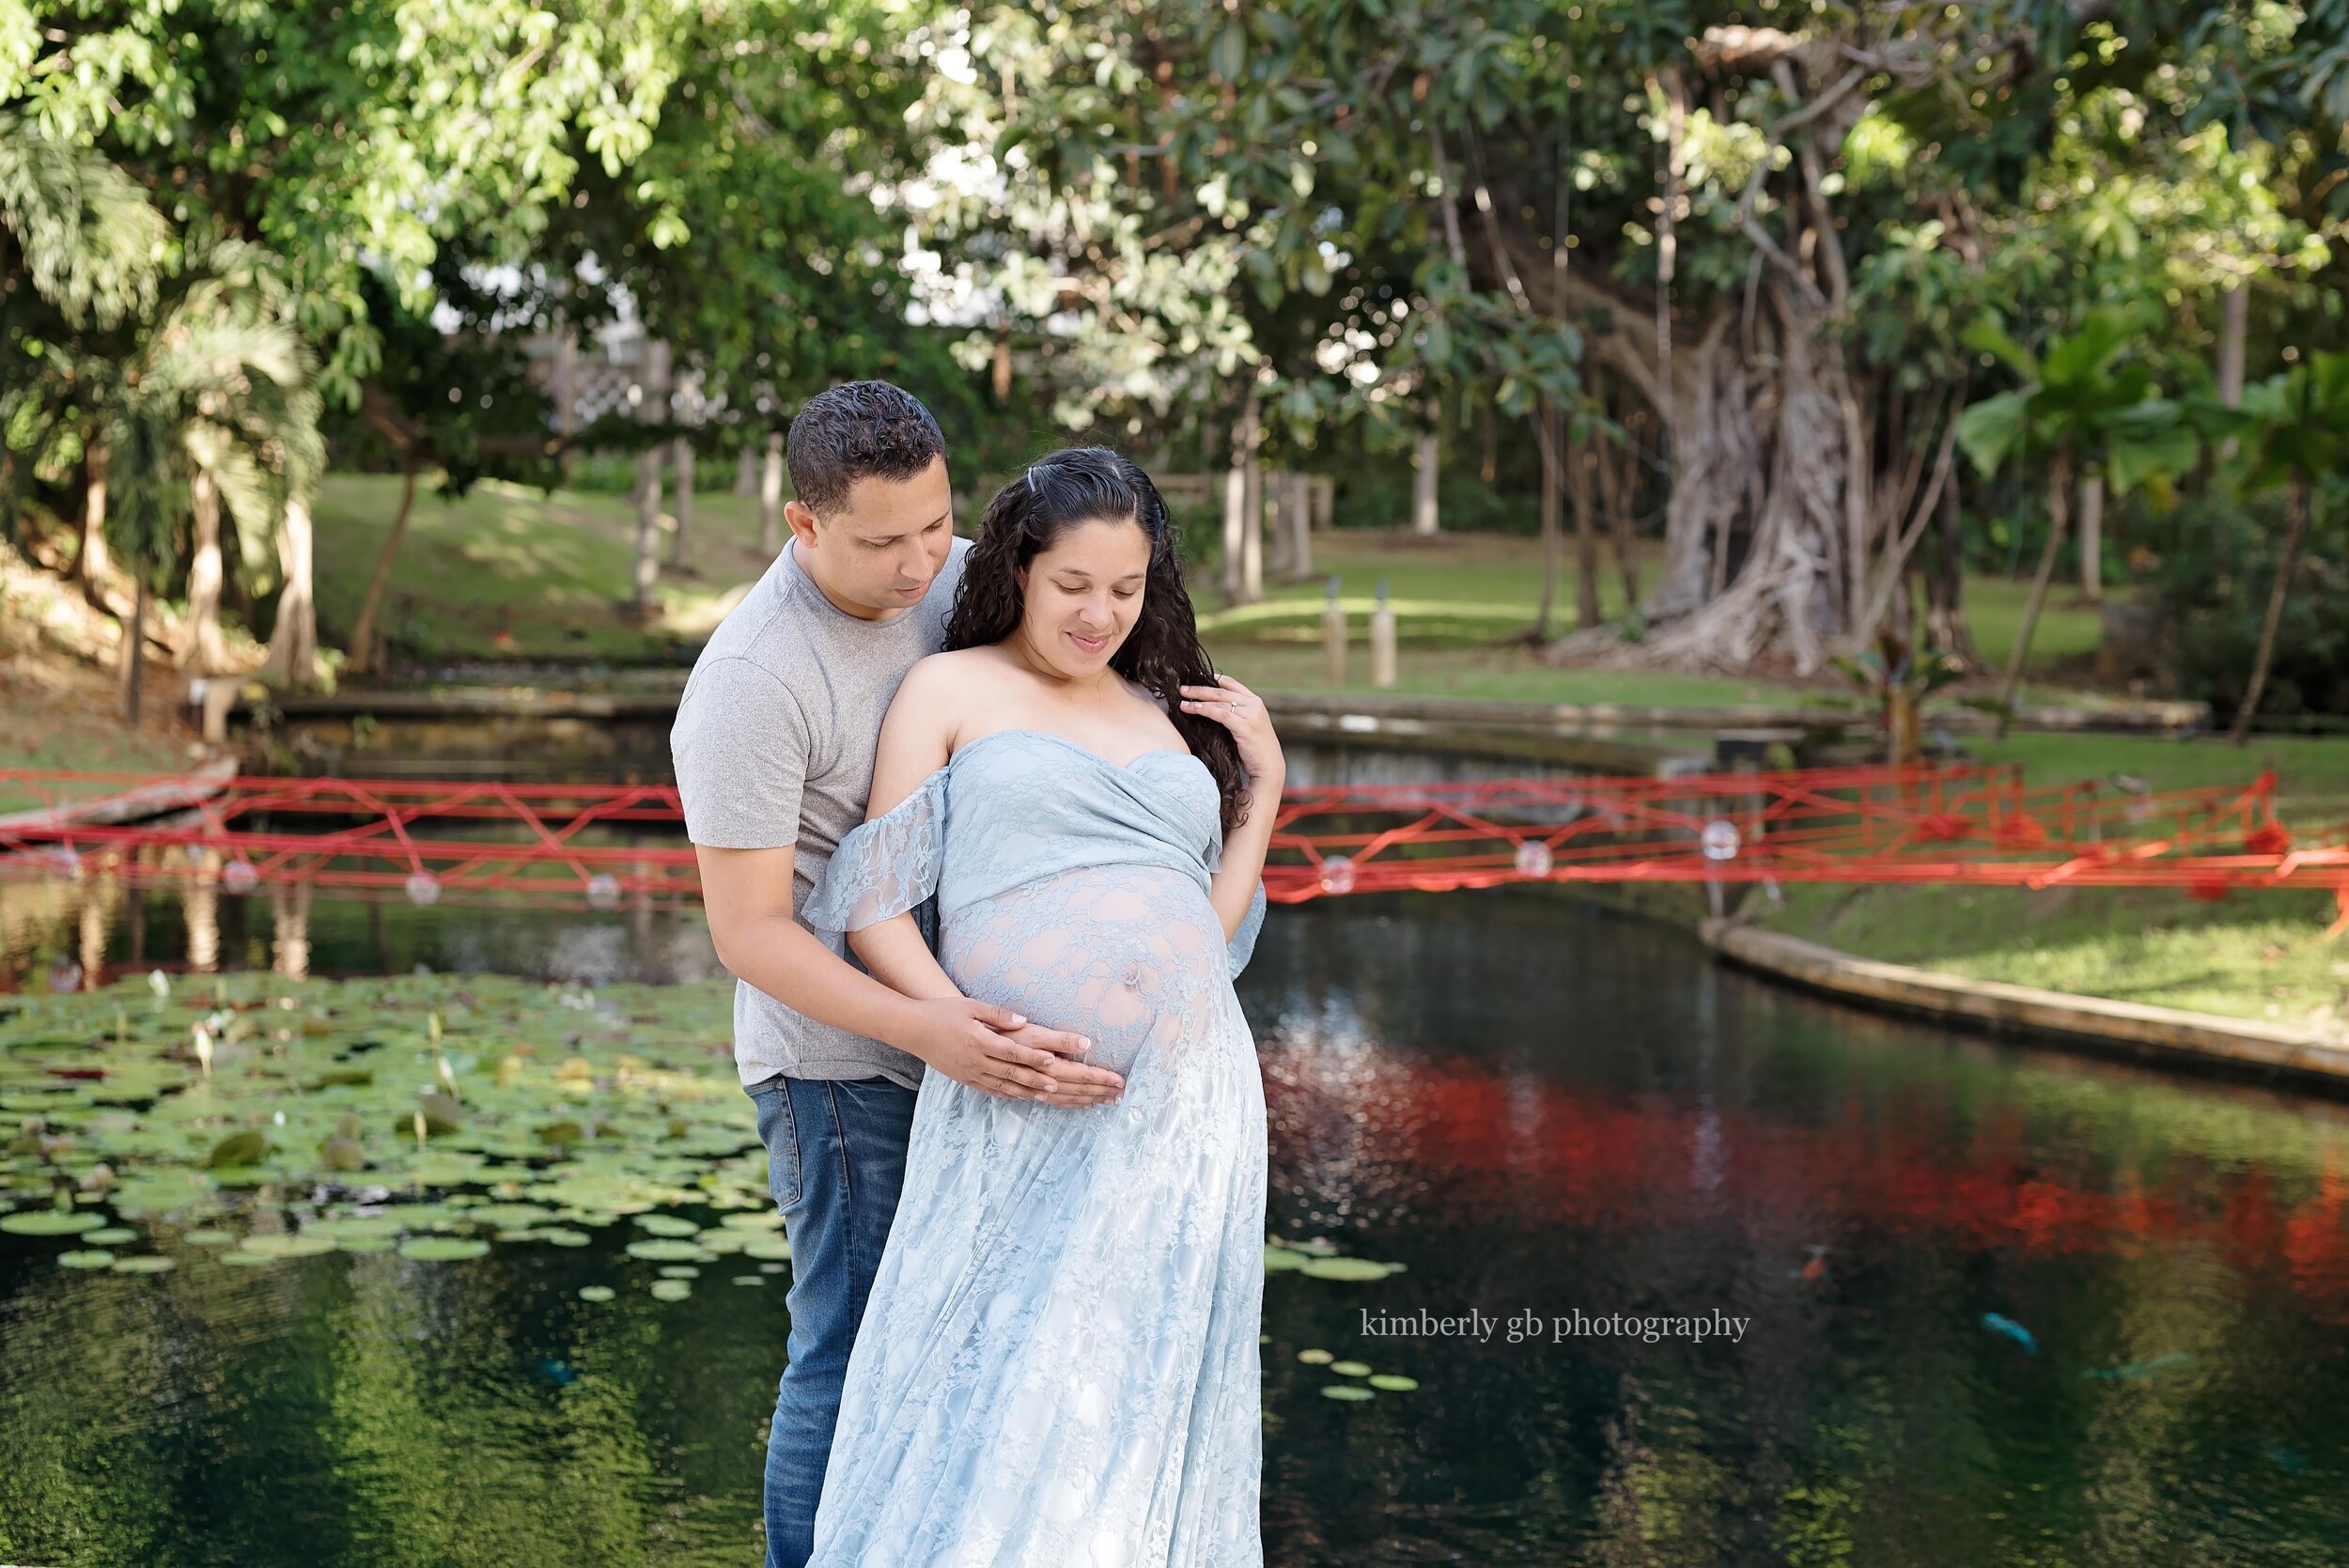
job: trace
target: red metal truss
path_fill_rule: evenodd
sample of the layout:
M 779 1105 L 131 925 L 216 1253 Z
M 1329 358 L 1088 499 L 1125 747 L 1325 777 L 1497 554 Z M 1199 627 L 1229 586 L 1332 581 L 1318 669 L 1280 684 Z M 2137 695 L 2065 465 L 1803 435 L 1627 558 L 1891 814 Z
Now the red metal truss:
M 2209 896 L 2238 887 L 2302 886 L 2349 890 L 2349 847 L 2341 835 L 2297 849 L 2273 812 L 2274 774 L 2264 772 L 2248 784 L 2159 792 L 2089 783 L 2030 787 L 2018 768 L 1917 765 L 1629 778 L 1590 778 L 1376 786 L 1327 785 L 1289 791 L 1276 820 L 1266 886 L 1274 902 L 1295 902 L 1331 893 L 1473 888 L 1516 881 L 1792 881 L 2174 886 Z
M 301 882 L 365 893 L 397 893 L 426 904 L 443 895 L 496 892 L 605 908 L 626 900 L 691 898 L 700 892 L 693 851 L 681 836 L 682 810 L 674 785 L 535 784 L 241 776 L 164 820 L 115 826 L 80 819 L 73 799 L 156 786 L 151 776 L 0 770 L 0 788 L 37 795 L 50 809 L 0 819 L 0 856 L 36 857 L 54 871 L 74 871 L 86 857 L 101 856 L 117 872 L 136 877 L 214 877 L 232 891 L 267 882 Z M 611 843 L 614 829 L 648 841 Z M 181 854 L 133 856 L 142 849 L 180 850 Z
M 2349 908 L 2349 839 L 2339 833 L 2298 846 L 2274 815 L 2272 773 L 2242 785 L 2155 792 L 2092 782 L 2031 787 L 2018 768 L 1921 765 L 1686 775 L 1307 786 L 1288 791 L 1277 815 L 1266 880 L 1268 897 L 1283 904 L 1350 893 L 1453 890 L 1522 881 L 1781 881 L 2171 886 L 2208 897 L 2237 888 L 2289 886 L 2333 889 Z M 528 784 L 238 777 L 165 821 L 109 824 L 74 798 L 170 795 L 180 782 L 142 775 L 66 774 L 0 769 L 0 786 L 53 801 L 52 809 L 0 819 L 0 858 L 69 872 L 95 855 L 129 877 L 216 877 L 227 889 L 288 880 L 428 902 L 443 894 L 498 893 L 594 907 L 698 896 L 697 872 L 674 786 L 650 784 Z

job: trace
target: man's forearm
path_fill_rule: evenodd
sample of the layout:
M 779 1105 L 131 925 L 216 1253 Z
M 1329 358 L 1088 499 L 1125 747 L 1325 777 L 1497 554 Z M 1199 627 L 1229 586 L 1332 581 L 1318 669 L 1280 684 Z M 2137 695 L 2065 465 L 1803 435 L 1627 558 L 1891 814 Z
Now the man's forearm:
M 962 994 L 924 939 L 914 915 L 910 910 L 850 934 L 848 941 L 869 973 L 900 994 L 919 999 L 939 1000 L 959 998 Z
M 895 1046 L 910 1032 L 910 999 L 849 964 L 788 916 L 771 916 L 744 923 L 720 945 L 720 960 L 738 977 L 801 1015 L 865 1037 Z

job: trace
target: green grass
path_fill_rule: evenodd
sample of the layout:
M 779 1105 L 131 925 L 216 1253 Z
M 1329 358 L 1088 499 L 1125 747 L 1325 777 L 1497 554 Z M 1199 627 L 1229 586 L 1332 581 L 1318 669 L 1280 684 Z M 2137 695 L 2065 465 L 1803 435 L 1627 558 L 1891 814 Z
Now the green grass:
M 1389 694 L 1554 704 L 1615 704 L 1667 706 L 1772 706 L 1791 708 L 1805 699 L 1804 691 L 1774 684 L 1664 673 L 1562 669 L 1541 664 L 1521 649 L 1511 647 L 1406 646 L 1399 659 L 1398 684 Z M 1261 691 L 1373 695 L 1367 644 L 1358 624 L 1343 686 L 1328 685 L 1319 647 L 1212 637 L 1208 645 L 1218 667 Z
M 2021 763 L 2030 783 L 2048 785 L 2126 773 L 2159 790 L 2248 784 L 2265 767 L 2278 772 L 2277 811 L 2286 823 L 2303 834 L 2349 823 L 2349 737 L 2258 737 L 2239 750 L 2217 737 L 2178 738 L 2024 733 L 1995 743 L 1983 737 L 1968 741 L 1967 752 L 1980 761 Z
M 695 495 L 691 573 L 662 572 L 660 614 L 639 625 L 627 611 L 633 559 L 633 512 L 628 498 L 558 490 L 551 497 L 527 488 L 490 480 L 454 503 L 421 489 L 384 597 L 385 629 L 392 642 L 439 658 L 586 658 L 615 662 L 667 658 L 705 637 L 722 615 L 728 590 L 755 579 L 769 562 L 756 551 L 756 503 L 720 492 Z M 336 644 L 350 632 L 383 537 L 397 510 L 401 484 L 396 476 L 342 474 L 325 482 L 316 510 L 319 533 L 318 596 L 324 641 Z
M 2349 942 L 2323 935 L 2337 909 L 2329 893 L 2311 891 L 2238 891 L 2218 901 L 2196 901 L 2178 889 L 1843 887 L 1811 885 L 1786 888 L 1783 908 L 1750 901 L 1764 925 L 1860 955 L 1979 978 L 2318 1028 L 2337 1028 L 2349 1014 Z M 1978 741 L 1968 749 L 1982 761 L 2020 763 L 2033 784 L 2053 784 L 2127 774 L 2158 790 L 2245 784 L 2265 767 L 2278 772 L 2278 815 L 2303 841 L 2349 823 L 2349 737 L 2263 737 L 2240 750 L 2212 737 L 2188 739 L 2019 733 L 2001 742 Z
M 1382 581 L 1396 613 L 1402 651 L 1397 690 L 1406 694 L 1562 702 L 1712 705 L 1798 702 L 1805 691 L 1839 694 L 1848 689 L 1832 669 L 1802 683 L 1555 670 L 1511 640 L 1532 625 L 1540 600 L 1542 555 L 1539 540 L 1509 536 L 1417 536 L 1355 530 L 1317 536 L 1315 576 L 1304 582 L 1268 581 L 1262 603 L 1221 607 L 1211 566 L 1197 574 L 1202 632 L 1217 660 L 1245 681 L 1277 690 L 1326 691 L 1318 648 L 1327 581 L 1337 576 L 1355 644 L 1346 691 L 1367 690 L 1367 617 Z M 2042 615 L 2027 674 L 2039 683 L 2030 700 L 2059 699 L 2068 693 L 2048 684 L 2075 679 L 2098 644 L 2100 614 L 2059 592 Z M 1968 613 L 1981 651 L 1995 670 L 2002 670 L 2018 629 L 2028 585 L 1993 577 L 1968 580 Z M 1574 626 L 1577 579 L 1569 553 L 1551 614 L 1554 635 Z M 1602 613 L 1618 618 L 1626 611 L 1619 576 L 1609 567 L 1599 579 Z M 1640 552 L 1642 584 L 1655 581 L 1660 552 L 1651 541 Z
M 1749 902 L 1765 925 L 1856 955 L 1976 978 L 2291 1024 L 2335 1029 L 2349 1016 L 2349 942 L 2323 936 L 2335 908 L 2328 893 L 2308 891 L 2237 893 L 2219 902 L 2200 902 L 2171 890 L 1798 886 L 1786 889 L 1784 908 Z

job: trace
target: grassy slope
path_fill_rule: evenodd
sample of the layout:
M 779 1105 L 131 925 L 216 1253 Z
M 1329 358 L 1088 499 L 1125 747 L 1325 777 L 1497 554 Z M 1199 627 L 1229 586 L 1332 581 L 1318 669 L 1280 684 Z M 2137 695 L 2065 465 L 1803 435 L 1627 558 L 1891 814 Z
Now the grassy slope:
M 384 613 L 392 642 L 456 658 L 558 657 L 622 661 L 662 658 L 699 640 L 720 619 L 728 591 L 755 578 L 768 563 L 756 554 L 756 503 L 719 492 L 695 495 L 691 573 L 662 572 L 661 614 L 640 626 L 626 612 L 632 561 L 633 514 L 627 497 L 559 491 L 550 498 L 532 489 L 490 481 L 453 502 L 421 489 L 390 580 Z M 320 542 L 318 593 L 323 640 L 337 645 L 351 628 L 399 497 L 399 479 L 387 475 L 337 475 L 326 482 L 317 510 Z

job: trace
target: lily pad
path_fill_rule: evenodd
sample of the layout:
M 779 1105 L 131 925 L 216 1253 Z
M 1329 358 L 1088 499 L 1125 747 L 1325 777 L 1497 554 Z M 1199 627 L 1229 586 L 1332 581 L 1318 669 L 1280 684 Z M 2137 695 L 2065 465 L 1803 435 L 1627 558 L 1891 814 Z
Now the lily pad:
M 429 1262 L 459 1261 L 480 1257 L 490 1251 L 490 1243 L 479 1239 L 447 1236 L 419 1236 L 403 1243 L 398 1249 L 398 1255 L 407 1260 Z
M 725 1229 L 756 1232 L 781 1231 L 785 1222 L 783 1215 L 771 1209 L 732 1213 L 723 1217 L 719 1222 Z
M 1409 1391 L 1417 1389 L 1420 1386 L 1416 1379 L 1401 1374 L 1378 1374 L 1370 1376 L 1367 1380 L 1370 1387 L 1385 1391 Z
M 334 1216 L 315 1220 L 304 1227 L 304 1234 L 333 1237 L 338 1241 L 372 1238 L 392 1238 L 400 1235 L 405 1228 L 400 1219 L 391 1214 Z
M 41 1236 L 79 1235 L 98 1229 L 105 1224 L 105 1217 L 96 1211 L 41 1209 L 17 1212 L 0 1216 L 0 1232 L 17 1234 Z
M 648 1286 L 649 1292 L 655 1298 L 672 1302 L 685 1299 L 692 1294 L 692 1286 L 689 1281 L 674 1279 L 657 1279 Z
M 550 1245 L 569 1248 L 579 1248 L 588 1246 L 594 1239 L 588 1233 L 575 1229 L 562 1228 L 546 1228 L 539 1233 L 539 1239 Z
M 132 1228 L 120 1226 L 106 1226 L 86 1233 L 84 1238 L 91 1247 L 112 1247 L 137 1240 L 139 1233 Z
M 1299 1270 L 1308 1262 L 1309 1255 L 1287 1248 L 1268 1245 L 1264 1251 L 1264 1266 L 1268 1274 Z
M 1297 1359 L 1301 1363 L 1312 1365 L 1329 1365 L 1334 1358 L 1331 1353 L 1326 1349 L 1309 1348 L 1298 1353 Z
M 695 1279 L 699 1277 L 701 1270 L 696 1265 L 670 1265 L 662 1267 L 658 1271 L 661 1277 L 671 1279 Z
M 248 1235 L 239 1244 L 241 1250 L 278 1258 L 292 1258 L 322 1255 L 337 1250 L 336 1238 L 304 1232 L 294 1234 L 271 1234 Z
M 115 1254 L 110 1250 L 102 1249 L 70 1250 L 60 1254 L 57 1261 L 64 1266 L 81 1269 L 97 1269 L 109 1267 L 115 1261 Z
M 652 1213 L 637 1216 L 635 1221 L 636 1226 L 654 1235 L 673 1238 L 697 1235 L 704 1227 L 689 1219 L 670 1214 Z
M 1343 1375 L 1356 1377 L 1367 1377 L 1373 1370 L 1370 1366 L 1358 1360 L 1338 1360 L 1330 1363 L 1330 1372 Z
M 764 1287 L 765 1278 L 756 1274 L 733 1276 L 731 1280 L 732 1283 L 739 1286 L 746 1286 Z
M 271 1146 L 268 1139 L 258 1131 L 248 1130 L 230 1135 L 218 1141 L 200 1163 L 206 1168 L 217 1171 L 257 1165 L 266 1158 Z
M 1390 1265 L 1363 1259 L 1345 1257 L 1311 1257 L 1299 1265 L 1299 1271 L 1309 1277 L 1330 1281 L 1366 1282 L 1384 1279 L 1394 1270 Z
M 1367 1401 L 1375 1397 L 1371 1389 L 1357 1384 L 1325 1385 L 1320 1390 L 1323 1396 L 1340 1401 L 1354 1402 Z
M 754 1259 L 779 1262 L 789 1260 L 792 1256 L 788 1238 L 778 1234 L 752 1238 L 740 1248 L 741 1255 Z
M 599 1303 L 608 1302 L 615 1299 L 616 1292 L 612 1286 L 590 1284 L 580 1288 L 577 1294 L 580 1299 L 590 1302 Z
M 117 1257 L 112 1265 L 112 1271 L 124 1274 L 151 1275 L 169 1272 L 178 1266 L 176 1259 L 163 1254 L 142 1254 L 126 1257 Z
M 695 1261 L 702 1257 L 702 1250 L 694 1241 L 679 1238 L 658 1238 L 630 1242 L 625 1250 L 629 1255 L 647 1261 L 665 1262 Z

